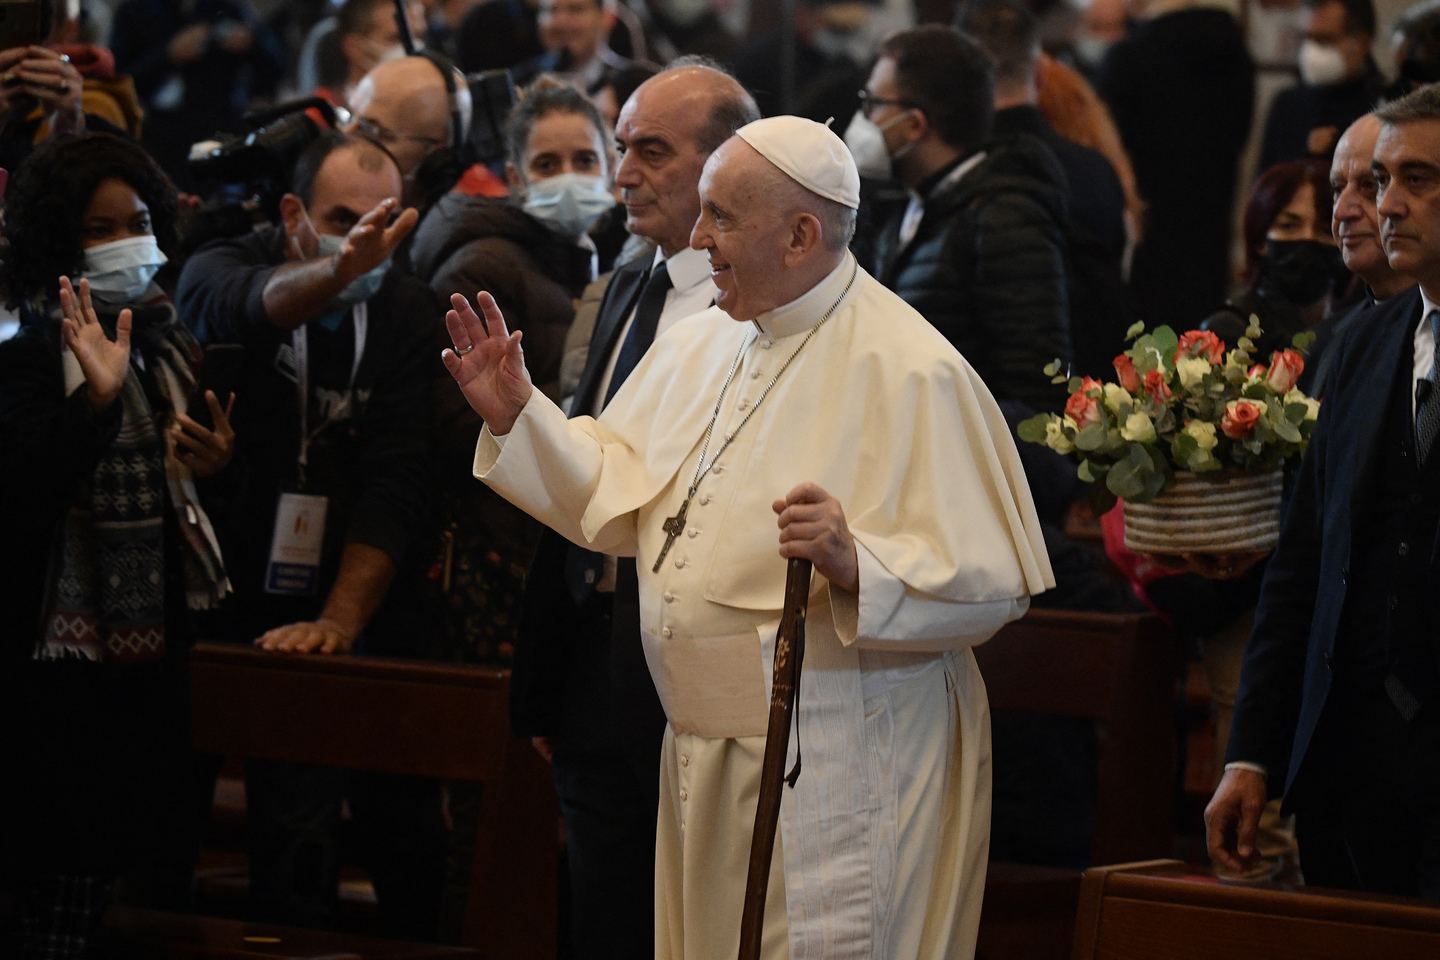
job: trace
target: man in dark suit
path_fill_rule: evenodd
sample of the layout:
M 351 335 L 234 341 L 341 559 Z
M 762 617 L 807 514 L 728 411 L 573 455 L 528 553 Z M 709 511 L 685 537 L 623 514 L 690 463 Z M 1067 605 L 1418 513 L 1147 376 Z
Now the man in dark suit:
M 1209 849 L 1215 861 L 1236 868 L 1253 855 L 1256 818 L 1268 795 L 1284 795 L 1287 809 L 1295 811 L 1306 882 L 1317 885 L 1440 898 L 1440 636 L 1434 607 L 1440 527 L 1440 393 L 1436 388 L 1436 336 L 1440 324 L 1440 87 L 1429 85 L 1377 112 L 1383 124 L 1373 158 L 1382 239 L 1391 268 L 1416 278 L 1420 288 L 1395 296 L 1337 339 L 1327 396 L 1291 496 L 1279 544 L 1266 575 L 1242 674 L 1224 777 L 1206 812 Z
M 574 950 L 576 958 L 633 958 L 653 954 L 654 868 L 660 749 L 666 723 L 640 644 L 638 583 L 633 559 L 601 557 L 546 531 L 531 569 L 516 646 L 511 695 L 511 720 L 516 733 L 537 737 L 537 747 L 549 756 L 568 832 Z M 655 242 L 656 253 L 617 268 L 601 302 L 585 366 L 570 408 L 571 416 L 597 416 L 658 335 L 679 320 L 710 307 L 715 292 L 706 255 L 689 247 L 690 233 L 701 211 L 697 184 L 706 159 L 738 127 L 760 117 L 752 99 L 733 78 L 715 68 L 682 63 L 640 85 L 621 111 L 615 134 L 623 158 L 616 172 L 630 231 Z

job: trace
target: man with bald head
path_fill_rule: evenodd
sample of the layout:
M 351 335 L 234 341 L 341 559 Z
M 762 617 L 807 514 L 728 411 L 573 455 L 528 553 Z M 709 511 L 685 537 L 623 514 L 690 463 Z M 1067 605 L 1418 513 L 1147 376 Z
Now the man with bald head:
M 605 557 L 547 530 L 531 567 L 516 645 L 511 698 L 512 726 L 550 755 L 557 790 L 567 822 L 574 949 L 577 958 L 630 958 L 652 954 L 655 822 L 659 799 L 659 754 L 665 719 L 641 649 L 637 578 L 633 559 Z M 570 415 L 598 415 L 660 333 L 712 305 L 716 289 L 703 252 L 689 248 L 689 234 L 700 214 L 698 184 L 706 159 L 737 128 L 759 117 L 754 102 L 733 78 L 706 62 L 685 59 L 640 86 L 623 107 L 615 133 L 623 157 L 616 172 L 630 231 L 654 243 L 655 252 L 618 267 L 605 290 Z
M 862 270 L 847 249 L 859 200 L 859 176 L 847 147 L 829 128 L 797 117 L 776 117 L 747 124 L 709 156 L 699 186 L 701 213 L 690 242 L 706 255 L 717 292 L 717 306 L 682 321 L 658 339 L 598 418 L 567 418 L 529 382 L 520 342 L 486 293 L 478 297 L 484 324 L 462 297 L 453 297 L 445 364 L 486 425 L 476 449 L 475 476 L 576 544 L 636 559 L 642 645 L 668 720 L 662 748 L 655 887 L 657 959 L 728 960 L 736 955 L 768 714 L 768 685 L 789 557 L 815 565 L 796 718 L 804 768 L 783 797 L 761 941 L 764 958 L 968 957 L 974 950 L 988 845 L 990 772 L 987 704 L 971 647 L 989 638 L 1054 582 L 1019 458 L 995 401 L 970 366 L 921 316 Z
M 452 170 L 445 183 L 421 170 L 427 158 L 465 140 L 473 108 L 470 93 L 463 76 L 452 67 L 454 95 L 447 91 L 441 66 L 427 57 L 416 55 L 396 58 L 380 63 L 361 80 L 351 96 L 352 119 L 345 132 L 358 132 L 382 144 L 395 157 L 404 181 L 404 201 L 423 210 L 453 185 L 461 170 Z
M 1372 113 L 1360 118 L 1345 131 L 1336 146 L 1330 174 L 1333 195 L 1332 232 L 1339 244 L 1346 267 L 1366 283 L 1366 296 L 1347 313 L 1325 319 L 1316 328 L 1317 337 L 1307 359 L 1308 368 L 1300 384 L 1309 396 L 1323 398 L 1333 355 L 1327 351 L 1327 346 L 1353 324 L 1362 322 L 1372 308 L 1413 287 L 1416 281 L 1391 267 L 1382 244 L 1376 202 L 1377 185 L 1371 165 L 1382 122 Z

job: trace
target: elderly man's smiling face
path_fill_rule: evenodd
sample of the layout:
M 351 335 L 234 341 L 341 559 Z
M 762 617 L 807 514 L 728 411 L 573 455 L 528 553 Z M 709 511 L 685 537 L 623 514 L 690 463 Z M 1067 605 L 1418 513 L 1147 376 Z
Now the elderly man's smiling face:
M 800 291 L 792 290 L 787 273 L 810 255 L 795 248 L 796 214 L 786 195 L 797 186 L 740 137 L 732 137 L 713 153 L 706 164 L 698 186 L 702 210 L 691 236 L 691 247 L 706 250 L 717 290 L 716 303 L 736 320 L 745 321 L 791 301 Z
M 742 139 L 734 136 L 710 156 L 698 184 L 702 210 L 691 236 L 692 247 L 706 250 L 717 290 L 716 303 L 736 320 L 749 320 L 784 303 L 773 294 L 779 274 L 783 271 L 788 232 L 783 211 L 774 209 L 769 184 L 772 165 Z

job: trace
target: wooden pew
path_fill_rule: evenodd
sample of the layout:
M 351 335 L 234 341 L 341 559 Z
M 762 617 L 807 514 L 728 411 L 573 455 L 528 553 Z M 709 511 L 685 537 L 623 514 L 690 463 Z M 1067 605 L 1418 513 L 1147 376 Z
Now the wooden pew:
M 1090 862 L 1098 864 L 1125 862 L 1170 855 L 1176 747 L 1175 712 L 1183 651 L 1178 639 L 1152 614 L 1106 614 L 1034 609 L 974 650 L 993 710 L 1016 710 L 1095 719 L 1101 722 L 1096 827 Z
M 1407 960 L 1440 957 L 1440 905 L 1428 901 L 1272 884 L 1229 884 L 1189 870 L 1181 862 L 1172 860 L 1094 868 L 1084 875 L 1072 960 L 1267 960 L 1357 960 L 1362 957 Z
M 1034 609 L 975 650 L 992 710 L 1017 710 L 1094 719 L 1101 722 L 1096 830 L 1092 845 L 1092 863 L 1110 863 L 1168 854 L 1171 848 L 1177 682 L 1183 654 L 1180 644 L 1156 616 L 1143 614 L 1112 615 Z M 1062 960 L 1070 955 L 1081 877 L 1080 872 L 991 861 L 988 868 L 977 948 L 979 960 Z
M 97 954 L 103 960 L 207 960 L 253 958 L 257 960 L 479 960 L 483 954 L 472 948 L 401 942 L 213 918 L 179 915 L 116 907 L 106 911 Z
M 192 652 L 193 743 L 197 750 L 228 755 L 321 764 L 372 771 L 478 781 L 485 783 L 463 940 L 489 957 L 507 960 L 552 960 L 556 955 L 558 806 L 549 769 L 527 741 L 511 735 L 508 720 L 508 672 L 489 668 L 365 657 L 281 656 L 238 646 L 200 644 Z

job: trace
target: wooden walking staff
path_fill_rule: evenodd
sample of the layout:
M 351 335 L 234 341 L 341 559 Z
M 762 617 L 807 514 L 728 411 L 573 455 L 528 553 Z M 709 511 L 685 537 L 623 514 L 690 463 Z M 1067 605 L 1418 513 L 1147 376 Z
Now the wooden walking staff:
M 738 960 L 759 960 L 768 882 L 781 801 L 781 784 L 786 781 L 793 788 L 800 771 L 800 750 L 797 742 L 797 763 L 787 778 L 784 772 L 792 719 L 796 707 L 805 644 L 804 631 L 812 569 L 811 561 L 795 558 L 788 562 L 783 612 L 774 652 L 772 691 L 766 741 L 744 901 Z

